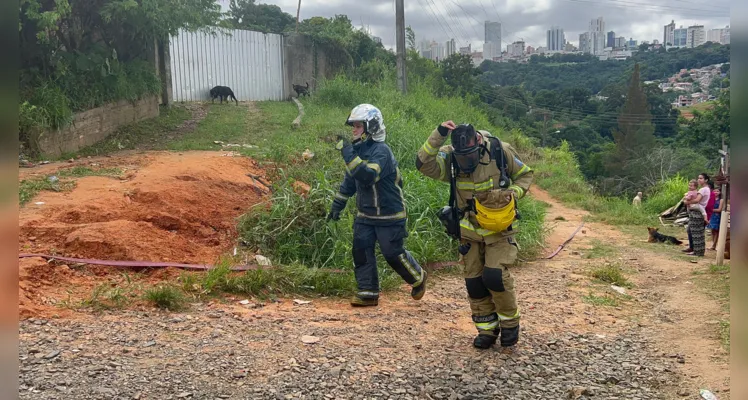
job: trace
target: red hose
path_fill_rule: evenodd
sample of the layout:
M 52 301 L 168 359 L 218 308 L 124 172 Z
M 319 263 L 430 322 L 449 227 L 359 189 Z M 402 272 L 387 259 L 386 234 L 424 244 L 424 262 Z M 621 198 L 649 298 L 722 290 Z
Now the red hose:
M 216 267 L 212 265 L 200 264 L 187 264 L 167 262 L 133 261 L 104 260 L 75 258 L 32 253 L 20 253 L 18 258 L 28 258 L 37 257 L 49 260 L 55 260 L 73 263 L 121 267 L 135 267 L 158 268 L 172 267 L 189 270 L 209 270 Z M 256 264 L 250 264 L 248 265 L 241 265 L 230 267 L 230 271 L 245 271 L 278 268 L 271 266 L 260 266 Z M 450 266 L 459 266 L 460 264 L 456 262 L 438 262 L 426 265 L 435 270 Z M 319 269 L 319 271 L 334 273 L 344 273 L 349 272 L 338 269 Z

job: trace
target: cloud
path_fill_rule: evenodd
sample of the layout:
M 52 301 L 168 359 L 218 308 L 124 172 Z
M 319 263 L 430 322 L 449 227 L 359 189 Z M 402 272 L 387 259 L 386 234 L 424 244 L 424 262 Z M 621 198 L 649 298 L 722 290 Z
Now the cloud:
M 422 0 L 405 0 L 405 22 L 412 27 L 419 42 L 423 40 L 434 40 L 444 43 L 453 37 L 459 46 L 472 45 L 473 49 L 481 49 L 484 39 L 484 20 L 502 22 L 502 44 L 504 48 L 513 41 L 522 40 L 535 47 L 546 45 L 546 31 L 554 24 L 564 29 L 567 41 L 577 43 L 579 34 L 587 31 L 590 20 L 603 16 L 606 31 L 614 31 L 616 35 L 641 41 L 662 40 L 663 26 L 674 20 L 677 27 L 697 24 L 704 25 L 706 29 L 722 28 L 730 24 L 730 8 L 728 0 L 713 0 L 709 2 L 698 2 L 693 0 Z M 387 48 L 395 48 L 395 0 L 302 0 L 300 17 L 304 19 L 316 16 L 331 17 L 337 14 L 346 14 L 357 27 L 363 26 L 376 36 L 380 37 Z M 258 1 L 260 3 L 276 4 L 291 15 L 296 15 L 298 0 Z M 218 0 L 227 10 L 229 0 Z

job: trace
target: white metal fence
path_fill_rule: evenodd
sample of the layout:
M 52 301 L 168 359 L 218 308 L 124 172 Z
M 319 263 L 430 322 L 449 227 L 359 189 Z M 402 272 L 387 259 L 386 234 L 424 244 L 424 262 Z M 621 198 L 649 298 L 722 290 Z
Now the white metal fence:
M 218 33 L 214 36 L 207 34 L 182 31 L 176 36 L 172 37 L 169 44 L 173 101 L 199 101 L 210 100 L 209 91 L 214 86 L 229 86 L 239 101 L 255 100 L 283 100 L 284 79 L 283 66 L 283 36 L 243 30 L 226 31 L 230 34 Z

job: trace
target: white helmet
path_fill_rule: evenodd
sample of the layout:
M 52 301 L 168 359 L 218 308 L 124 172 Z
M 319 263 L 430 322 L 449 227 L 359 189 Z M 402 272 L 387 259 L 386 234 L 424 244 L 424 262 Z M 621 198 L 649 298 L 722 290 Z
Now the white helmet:
M 354 122 L 362 122 L 364 127 L 364 141 L 370 137 L 373 140 L 379 142 L 384 142 L 386 135 L 385 127 L 381 111 L 376 107 L 370 104 L 361 104 L 355 107 L 354 107 L 346 121 L 346 124 L 352 126 Z

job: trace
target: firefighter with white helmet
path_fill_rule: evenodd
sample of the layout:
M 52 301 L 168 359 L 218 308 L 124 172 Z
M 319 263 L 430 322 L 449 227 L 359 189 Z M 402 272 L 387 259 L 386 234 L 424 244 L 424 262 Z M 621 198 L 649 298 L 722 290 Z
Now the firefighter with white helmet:
M 350 303 L 354 306 L 377 306 L 380 290 L 374 246 L 379 243 L 381 252 L 389 265 L 412 287 L 411 297 L 419 301 L 426 291 L 426 272 L 403 246 L 407 235 L 406 216 L 402 176 L 391 149 L 385 143 L 386 133 L 382 112 L 371 104 L 362 104 L 353 108 L 345 123 L 352 127 L 353 141 L 340 136 L 337 148 L 341 152 L 346 168 L 346 174 L 332 205 L 328 220 L 338 220 L 350 197 L 356 196 L 357 213 L 353 228 L 353 248 L 354 270 L 358 289 Z

